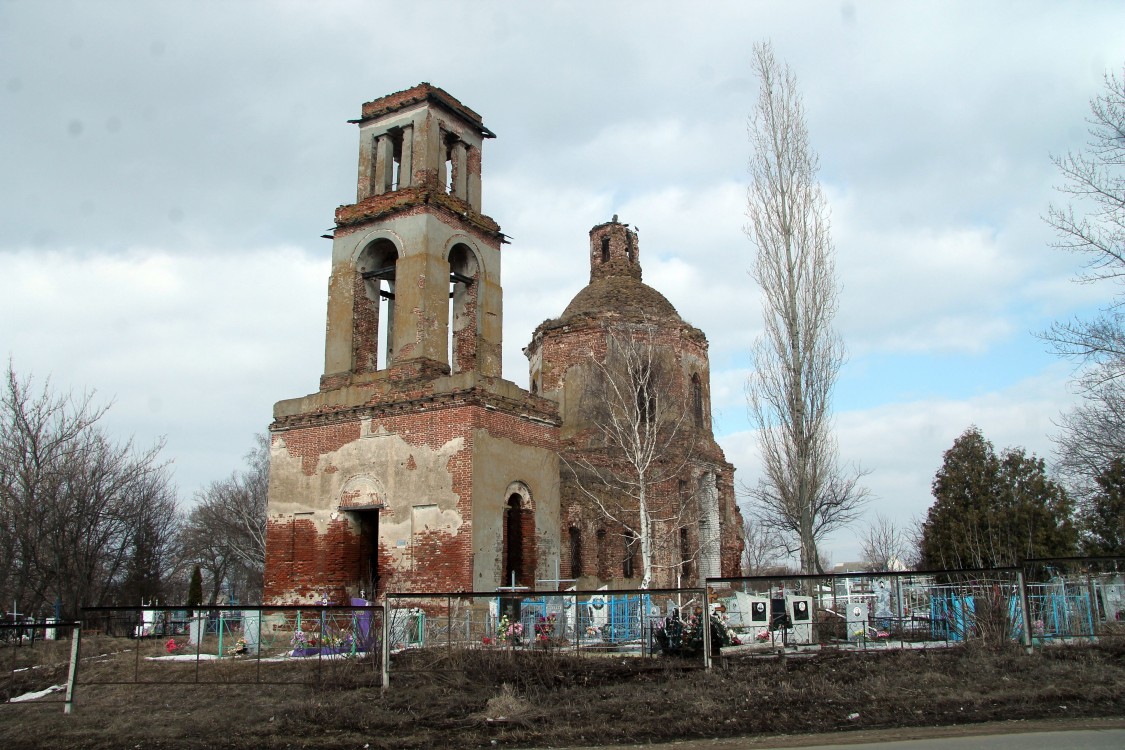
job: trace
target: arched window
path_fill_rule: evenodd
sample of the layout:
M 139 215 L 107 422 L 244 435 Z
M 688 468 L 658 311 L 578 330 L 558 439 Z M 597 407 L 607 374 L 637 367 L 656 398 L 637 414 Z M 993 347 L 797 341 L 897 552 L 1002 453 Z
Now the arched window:
M 523 580 L 523 549 L 522 498 L 517 494 L 512 494 L 507 501 L 505 515 L 505 532 L 504 537 L 505 551 L 503 585 L 524 584 L 529 583 Z
M 354 366 L 357 371 L 369 371 L 386 368 L 393 358 L 394 346 L 395 299 L 395 285 L 398 250 L 394 243 L 386 239 L 379 239 L 366 246 L 357 259 L 356 291 L 353 312 L 353 356 Z
M 569 534 L 570 570 L 570 578 L 577 579 L 582 576 L 581 555 L 581 543 L 580 530 L 576 527 L 569 527 Z
M 681 583 L 688 583 L 691 579 L 691 565 L 692 557 L 688 529 L 682 526 L 679 530 L 679 537 L 681 564 Z
M 608 568 L 606 556 L 607 553 L 605 540 L 606 532 L 603 528 L 596 531 L 597 574 L 599 578 L 604 578 Z
M 632 578 L 635 573 L 635 558 L 638 539 L 635 533 L 631 530 L 627 530 L 624 537 L 624 553 L 622 569 L 623 578 Z
M 700 427 L 704 426 L 704 416 L 703 393 L 702 383 L 698 373 L 693 373 L 691 380 L 693 413 L 696 425 Z
M 448 330 L 447 353 L 451 373 L 471 371 L 476 367 L 477 309 L 479 264 L 473 251 L 466 244 L 455 244 L 449 253 L 450 283 L 449 320 Z
M 610 240 L 608 236 L 604 236 L 601 240 L 601 262 L 605 263 L 609 261 L 610 253 Z

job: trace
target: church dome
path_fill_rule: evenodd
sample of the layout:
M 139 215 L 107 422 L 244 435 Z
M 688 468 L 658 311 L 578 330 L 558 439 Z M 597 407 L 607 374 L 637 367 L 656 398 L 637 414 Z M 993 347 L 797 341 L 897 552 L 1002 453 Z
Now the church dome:
M 626 276 L 607 276 L 593 280 L 577 294 L 567 306 L 559 320 L 564 323 L 576 318 L 611 313 L 618 315 L 625 319 L 636 320 L 651 318 L 681 320 L 674 307 L 663 294 L 639 280 Z
M 571 319 L 609 313 L 628 320 L 658 319 L 682 322 L 674 307 L 663 294 L 642 282 L 639 241 L 636 231 L 621 223 L 614 216 L 612 221 L 594 227 L 590 233 L 590 283 L 575 295 L 558 321 L 568 323 Z

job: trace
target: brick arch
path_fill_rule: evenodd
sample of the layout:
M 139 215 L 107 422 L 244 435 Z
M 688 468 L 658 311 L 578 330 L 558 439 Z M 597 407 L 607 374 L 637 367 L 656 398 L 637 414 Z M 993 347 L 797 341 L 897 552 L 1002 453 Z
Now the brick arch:
M 385 502 L 387 495 L 384 485 L 377 477 L 365 473 L 353 475 L 346 480 L 341 487 L 338 502 L 339 507 L 343 509 L 350 507 L 368 508 Z
M 469 236 L 463 233 L 456 233 L 445 242 L 442 253 L 444 259 L 448 262 L 454 249 L 459 246 L 463 246 L 473 255 L 477 268 L 483 277 L 486 271 L 484 260 L 484 256 L 477 242 Z

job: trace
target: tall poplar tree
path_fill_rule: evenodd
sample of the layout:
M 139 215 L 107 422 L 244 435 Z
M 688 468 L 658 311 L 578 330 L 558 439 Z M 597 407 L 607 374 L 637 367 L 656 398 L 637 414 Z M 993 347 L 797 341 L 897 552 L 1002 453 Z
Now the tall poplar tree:
M 771 45 L 762 42 L 754 47 L 754 67 L 760 81 L 759 98 L 748 129 L 753 151 L 750 161 L 746 232 L 758 249 L 752 274 L 762 289 L 764 332 L 752 349 L 753 371 L 747 383 L 749 414 L 758 431 L 765 477 L 750 492 L 760 523 L 782 534 L 791 552 L 798 552 L 803 573 L 820 571 L 819 540 L 830 531 L 855 519 L 867 493 L 857 483 L 863 472 L 841 473 L 831 421 L 831 393 L 844 358 L 844 347 L 832 324 L 839 300 L 827 206 L 817 178 L 818 159 L 809 142 L 802 102 L 792 70 L 775 59 Z

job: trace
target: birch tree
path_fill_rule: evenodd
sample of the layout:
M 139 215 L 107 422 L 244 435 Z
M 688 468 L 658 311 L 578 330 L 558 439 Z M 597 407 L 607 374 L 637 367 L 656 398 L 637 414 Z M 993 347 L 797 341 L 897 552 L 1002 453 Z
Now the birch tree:
M 764 477 L 750 493 L 761 523 L 785 533 L 792 551 L 798 552 L 803 573 L 816 573 L 820 567 L 817 542 L 830 531 L 855 519 L 867 493 L 859 484 L 860 470 L 846 476 L 839 467 L 829 408 L 832 390 L 844 357 L 843 345 L 832 324 L 838 305 L 838 290 L 827 206 L 817 178 L 818 158 L 811 147 L 795 76 L 786 65 L 777 61 L 768 42 L 754 46 L 754 67 L 760 82 L 759 98 L 748 128 L 751 146 L 746 232 L 758 250 L 752 273 L 763 293 L 764 332 L 752 349 L 753 372 L 747 383 L 749 414 L 758 430 Z
M 638 546 L 641 559 L 641 589 L 650 587 L 657 559 L 669 559 L 675 556 L 666 553 L 680 543 L 679 529 L 698 523 L 697 499 L 694 492 L 680 493 L 678 482 L 685 474 L 692 454 L 693 436 L 689 394 L 684 391 L 684 378 L 676 376 L 673 354 L 659 346 L 655 324 L 638 323 L 615 325 L 608 330 L 605 356 L 590 353 L 590 381 L 585 393 L 595 395 L 583 404 L 594 432 L 591 449 L 562 457 L 581 492 L 597 506 L 605 517 L 623 529 L 628 547 Z M 692 558 L 700 553 L 700 545 L 693 545 Z

